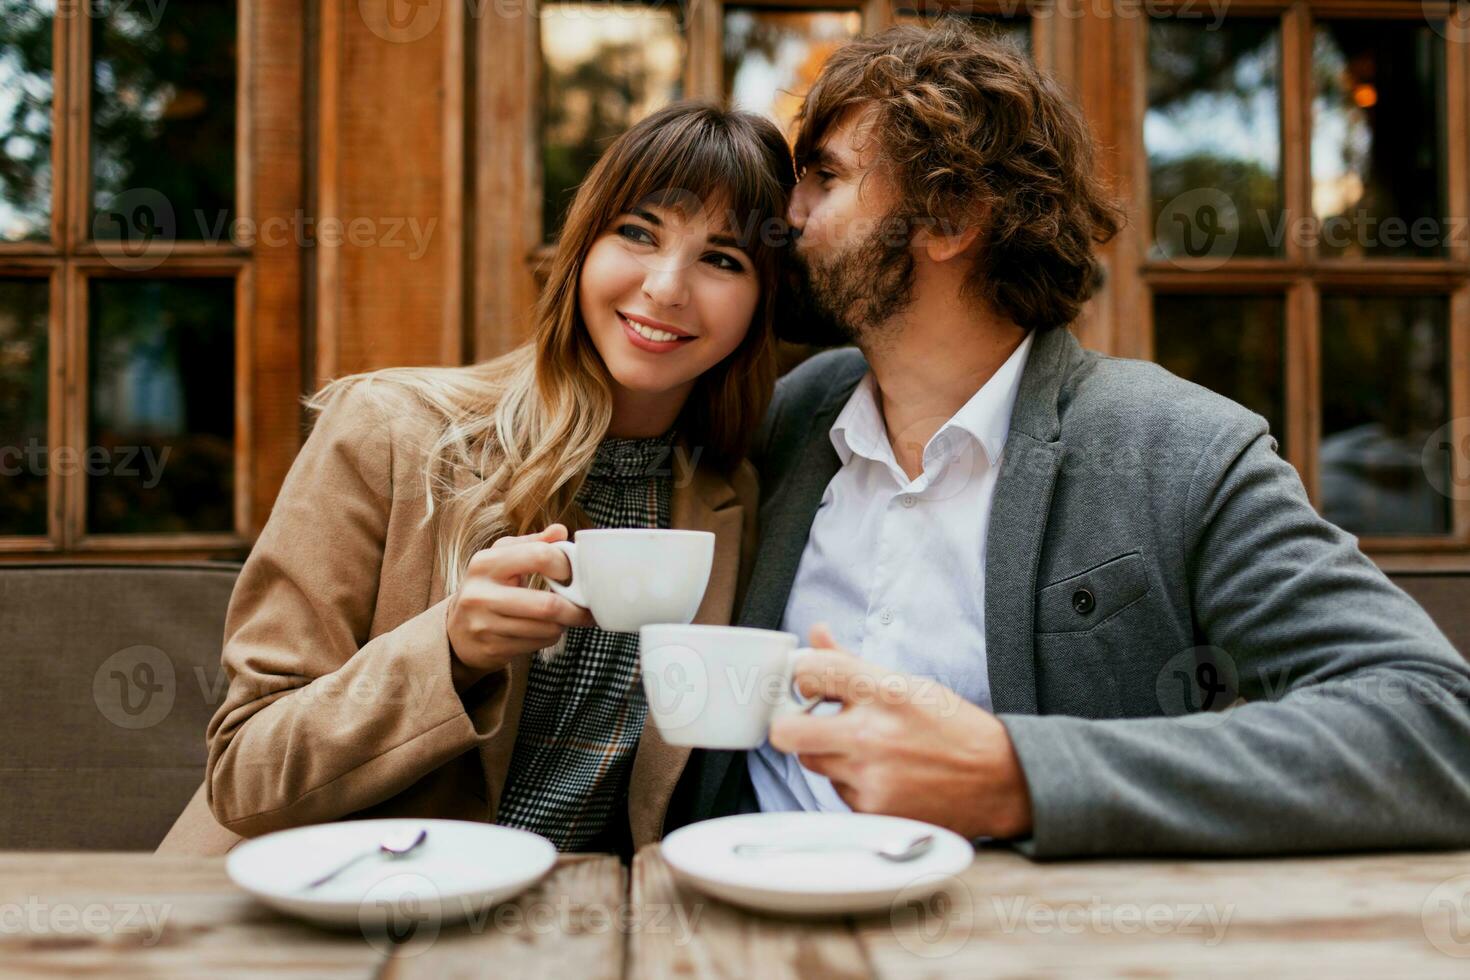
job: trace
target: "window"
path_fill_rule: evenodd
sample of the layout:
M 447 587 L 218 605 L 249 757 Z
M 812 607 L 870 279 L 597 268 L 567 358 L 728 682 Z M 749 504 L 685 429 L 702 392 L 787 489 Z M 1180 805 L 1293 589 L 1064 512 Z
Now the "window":
M 246 386 L 241 384 L 241 306 L 251 253 L 233 240 L 241 212 L 239 51 L 241 16 L 235 3 L 58 5 L 52 0 L 0 0 L 0 274 L 0 550 L 13 552 L 178 550 L 238 546 L 249 532 Z
M 1470 178 L 1467 168 L 1466 14 L 1446 4 L 1362 4 L 1254 3 L 1222 20 L 1152 17 L 1116 29 L 1134 32 L 1143 72 L 1134 118 L 1143 155 L 1134 166 L 1124 154 L 1121 170 L 1134 173 L 1137 264 L 1119 263 L 1116 296 L 1146 295 L 1136 335 L 1119 319 L 1122 352 L 1142 354 L 1263 414 L 1322 514 L 1363 539 L 1363 547 L 1391 565 L 1465 553 L 1470 543 L 1470 515 L 1461 499 L 1466 454 L 1451 452 L 1470 438 L 1470 378 L 1463 367 L 1470 346 L 1470 244 L 1464 221 Z

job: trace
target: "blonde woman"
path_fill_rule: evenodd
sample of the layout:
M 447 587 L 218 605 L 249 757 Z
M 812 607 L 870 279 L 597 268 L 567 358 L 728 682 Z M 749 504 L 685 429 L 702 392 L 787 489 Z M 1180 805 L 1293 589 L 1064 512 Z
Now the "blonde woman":
M 772 394 L 776 367 L 771 323 L 781 220 L 795 175 L 787 146 L 776 127 L 756 115 L 681 102 L 643 119 L 609 147 L 575 194 L 538 308 L 531 343 L 495 360 L 465 367 L 388 369 L 334 380 L 307 402 L 321 413 L 236 584 L 227 613 L 223 661 L 230 687 L 208 728 L 207 780 L 160 850 L 217 853 L 266 831 L 351 817 L 420 816 L 496 822 L 544 833 L 560 850 L 627 850 L 657 838 L 688 751 L 663 744 L 649 722 L 637 673 L 636 635 L 603 632 L 583 610 L 540 587 L 545 578 L 570 578 L 566 557 L 549 544 L 584 526 L 704 528 L 717 536 L 714 571 L 696 622 L 728 623 L 753 551 L 757 488 L 744 450 Z

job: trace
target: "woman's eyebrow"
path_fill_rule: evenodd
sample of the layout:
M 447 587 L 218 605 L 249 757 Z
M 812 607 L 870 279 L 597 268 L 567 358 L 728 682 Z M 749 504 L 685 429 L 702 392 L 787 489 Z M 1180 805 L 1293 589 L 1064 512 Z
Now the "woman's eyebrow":
M 715 245 L 732 248 L 743 252 L 744 248 L 736 238 L 726 234 L 713 234 L 707 236 L 707 241 Z M 627 213 L 640 218 L 657 227 L 662 227 L 662 221 L 653 213 L 641 208 L 633 207 Z

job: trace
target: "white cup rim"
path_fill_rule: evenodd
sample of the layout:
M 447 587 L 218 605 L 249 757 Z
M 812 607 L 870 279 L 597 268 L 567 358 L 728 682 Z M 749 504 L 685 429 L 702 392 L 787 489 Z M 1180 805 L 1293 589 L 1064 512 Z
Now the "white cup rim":
M 714 537 L 714 533 L 709 531 L 681 529 L 643 528 L 590 528 L 574 532 L 574 538 L 585 536 L 612 537 L 628 537 L 645 536 L 651 534 L 686 537 Z
M 793 633 L 756 627 L 749 627 L 697 624 L 662 623 L 646 625 L 640 629 L 640 638 L 645 638 L 653 631 L 687 631 L 693 629 L 699 636 L 760 639 L 770 640 L 778 637 L 789 638 L 799 646 L 799 638 Z M 679 642 L 675 640 L 668 642 Z

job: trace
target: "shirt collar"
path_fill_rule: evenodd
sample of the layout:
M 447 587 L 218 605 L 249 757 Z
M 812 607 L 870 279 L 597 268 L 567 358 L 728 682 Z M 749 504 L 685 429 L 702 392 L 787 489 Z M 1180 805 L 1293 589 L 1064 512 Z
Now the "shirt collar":
M 966 432 L 980 442 L 991 466 L 996 465 L 1005 444 L 1025 365 L 1035 337 L 1035 330 L 1031 330 L 1008 359 L 938 432 L 954 427 Z M 879 404 L 876 379 L 870 370 L 860 381 L 831 427 L 830 439 L 843 465 L 847 465 L 854 453 L 881 462 L 890 462 L 894 459 Z

